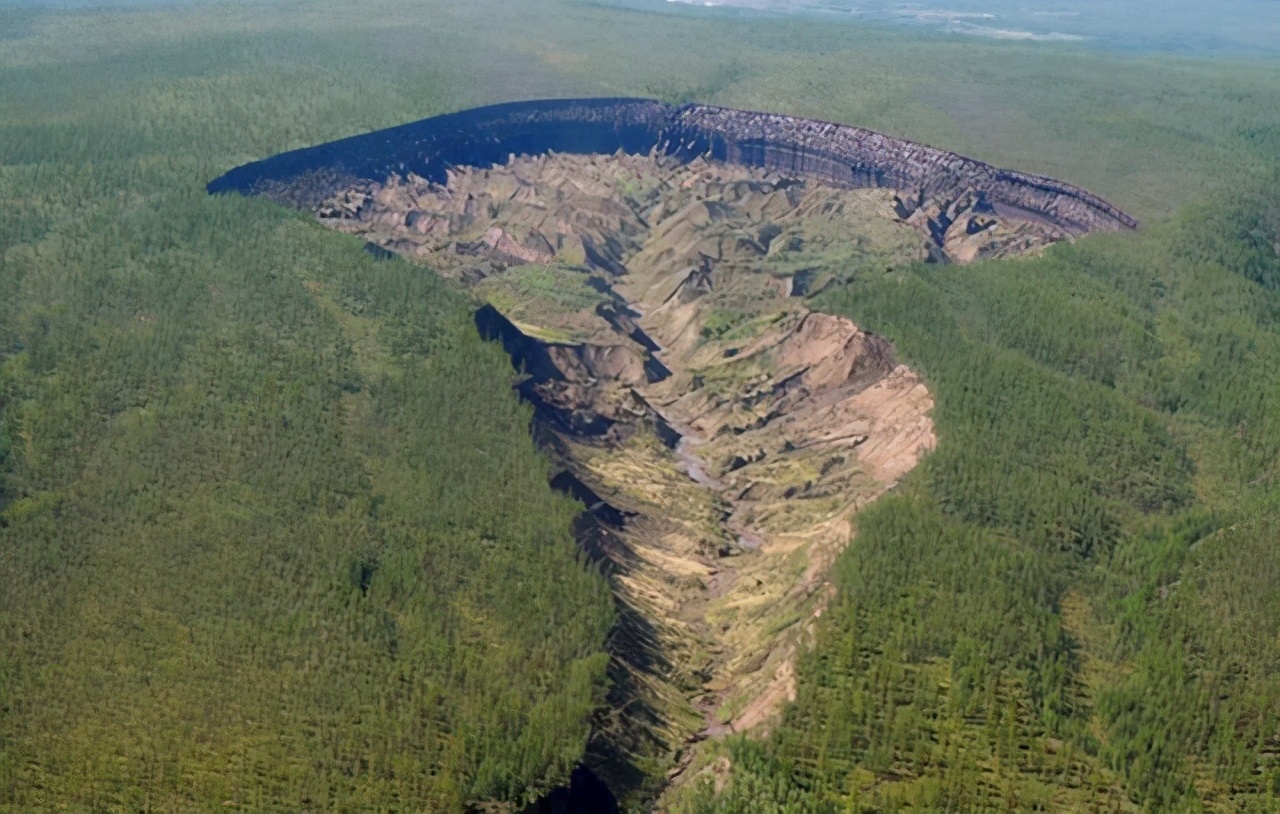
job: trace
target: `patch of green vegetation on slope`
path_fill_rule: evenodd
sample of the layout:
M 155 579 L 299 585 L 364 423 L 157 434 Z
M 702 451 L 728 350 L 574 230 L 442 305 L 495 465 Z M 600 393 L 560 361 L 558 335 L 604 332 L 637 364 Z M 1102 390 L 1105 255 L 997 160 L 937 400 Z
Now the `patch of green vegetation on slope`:
M 579 270 L 550 266 L 525 265 L 512 267 L 479 283 L 474 288 L 479 295 L 509 318 L 535 331 L 541 339 L 548 341 L 570 342 L 581 338 L 563 325 L 565 319 L 605 301 L 605 297 L 590 286 L 587 274 Z
M 1263 188 L 1216 209 L 1200 206 L 1168 225 L 1139 234 L 1099 237 L 1056 247 L 1040 258 L 954 267 L 921 267 L 853 283 L 822 298 L 821 305 L 887 335 L 936 389 L 939 447 L 895 494 L 861 513 L 858 532 L 836 568 L 837 596 L 800 671 L 797 702 L 765 742 L 736 741 L 728 749 L 735 765 L 727 790 L 716 796 L 709 780 L 685 796 L 686 811 L 1095 810 L 1273 810 L 1280 801 L 1280 621 L 1273 580 L 1280 563 L 1274 543 L 1280 502 L 1280 300 L 1268 282 L 1280 267 L 1277 187 Z

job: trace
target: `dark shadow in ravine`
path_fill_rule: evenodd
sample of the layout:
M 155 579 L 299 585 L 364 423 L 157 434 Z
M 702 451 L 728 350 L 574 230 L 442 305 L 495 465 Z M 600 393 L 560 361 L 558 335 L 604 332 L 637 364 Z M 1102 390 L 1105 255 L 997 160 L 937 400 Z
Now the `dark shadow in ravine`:
M 619 810 L 617 801 L 607 785 L 602 781 L 585 765 L 580 765 L 572 774 L 569 785 L 556 789 L 541 800 L 525 809 L 524 814 L 616 814 Z

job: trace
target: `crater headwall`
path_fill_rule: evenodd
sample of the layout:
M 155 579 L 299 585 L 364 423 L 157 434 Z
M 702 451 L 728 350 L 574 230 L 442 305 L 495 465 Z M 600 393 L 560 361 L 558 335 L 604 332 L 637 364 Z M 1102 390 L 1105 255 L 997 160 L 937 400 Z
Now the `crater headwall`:
M 357 179 L 379 181 L 411 173 L 444 184 L 450 166 L 490 167 L 504 163 L 509 156 L 552 152 L 573 154 L 656 153 L 688 161 L 701 157 L 747 166 L 761 167 L 843 188 L 882 187 L 900 192 L 905 210 L 913 210 L 928 202 L 964 201 L 966 207 L 1011 218 L 1049 222 L 1071 234 L 1135 228 L 1138 221 L 1096 195 L 1056 179 L 998 168 L 971 158 L 861 128 L 803 118 L 696 104 L 676 106 L 646 99 L 606 98 L 515 102 L 457 112 L 281 154 L 234 169 L 210 183 L 207 191 L 265 195 L 309 209 Z

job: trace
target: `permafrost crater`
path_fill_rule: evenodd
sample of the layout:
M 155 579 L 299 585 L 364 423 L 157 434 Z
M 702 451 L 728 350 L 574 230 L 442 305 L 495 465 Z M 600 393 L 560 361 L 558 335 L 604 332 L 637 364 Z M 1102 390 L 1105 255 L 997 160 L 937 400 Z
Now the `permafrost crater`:
M 886 272 L 906 262 L 959 262 L 1033 251 L 1086 232 L 1136 227 L 1136 221 L 1098 197 L 1054 179 L 1003 170 L 954 154 L 852 127 L 777 115 L 631 99 L 518 102 L 448 115 L 286 154 L 239 168 L 209 184 L 209 190 L 263 195 L 313 212 L 323 224 L 364 237 L 373 252 L 397 251 L 467 285 L 488 302 L 475 315 L 481 333 L 501 341 L 523 374 L 519 390 L 537 408 L 536 435 L 561 467 L 552 482 L 587 505 L 576 532 L 584 548 L 608 565 L 621 613 L 611 642 L 613 693 L 588 760 L 621 790 L 656 765 L 678 776 L 696 740 L 765 726 L 793 691 L 793 661 L 828 597 L 827 570 L 852 533 L 859 509 L 896 484 L 934 444 L 930 394 L 916 373 L 896 361 L 889 343 L 846 320 L 809 311 L 806 298 L 833 281 Z

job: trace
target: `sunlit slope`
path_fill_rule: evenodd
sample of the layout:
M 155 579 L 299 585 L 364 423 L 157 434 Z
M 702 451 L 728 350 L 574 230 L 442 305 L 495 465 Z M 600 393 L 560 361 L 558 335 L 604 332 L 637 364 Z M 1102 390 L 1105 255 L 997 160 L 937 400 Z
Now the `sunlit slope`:
M 317 220 L 428 265 L 488 301 L 476 323 L 499 338 L 525 374 L 519 390 L 535 407 L 535 434 L 564 469 L 555 482 L 571 484 L 590 509 L 579 530 L 580 543 L 607 563 L 621 621 L 611 643 L 609 711 L 588 752 L 588 765 L 625 799 L 643 806 L 648 791 L 690 761 L 708 739 L 769 726 L 793 690 L 794 660 L 829 596 L 828 567 L 848 540 L 859 510 L 887 491 L 933 446 L 930 391 L 883 339 L 860 330 L 851 321 L 811 313 L 806 294 L 862 270 L 909 264 L 938 248 L 929 229 L 899 219 L 892 191 L 843 189 L 698 157 L 690 162 L 652 156 L 543 154 L 489 168 L 453 167 L 444 185 L 414 177 L 356 184 L 317 204 Z M 650 775 L 639 789 L 631 775 Z
M 797 701 L 771 740 L 733 745 L 675 797 L 675 811 L 891 811 L 895 810 L 1274 811 L 1280 803 L 1280 601 L 1272 582 L 1280 565 L 1275 535 L 1280 506 L 1280 346 L 1280 205 L 1269 183 L 1265 191 L 1196 211 L 1136 239 L 1098 238 L 1055 248 L 1036 260 L 1002 260 L 958 270 L 921 268 L 854 282 L 824 298 L 824 307 L 885 331 L 937 390 L 938 449 L 905 481 L 900 495 L 870 506 L 837 569 L 839 594 L 799 675 Z

